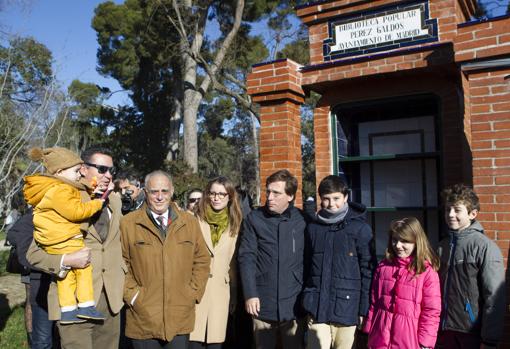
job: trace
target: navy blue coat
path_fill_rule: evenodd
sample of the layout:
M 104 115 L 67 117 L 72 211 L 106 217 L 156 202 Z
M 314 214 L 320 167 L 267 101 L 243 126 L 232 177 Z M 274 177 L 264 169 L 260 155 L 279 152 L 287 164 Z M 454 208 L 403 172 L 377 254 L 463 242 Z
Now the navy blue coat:
M 305 221 L 300 210 L 292 206 L 280 215 L 272 214 L 264 207 L 252 211 L 243 222 L 238 253 L 239 268 L 245 301 L 256 296 L 260 299 L 261 307 L 258 318 L 267 321 L 286 321 L 294 319 L 299 315 L 300 308 L 298 298 L 303 288 L 304 239 Z
M 365 222 L 366 210 L 363 205 L 349 202 L 349 210 L 344 220 L 338 223 L 329 225 L 316 222 L 308 225 L 306 235 L 306 272 L 305 288 L 303 292 L 303 308 L 319 323 L 332 323 L 350 326 L 358 324 L 359 316 L 366 316 L 369 308 L 369 296 L 372 276 L 376 260 L 373 245 L 373 236 L 370 226 Z
M 32 267 L 26 258 L 27 251 L 33 239 L 33 233 L 34 229 L 33 220 L 33 213 L 31 208 L 9 229 L 8 234 L 8 241 L 17 248 L 19 263 L 25 267 L 30 276 L 30 301 L 32 305 L 37 305 L 47 310 L 47 295 L 51 279 L 50 275 L 32 268 Z

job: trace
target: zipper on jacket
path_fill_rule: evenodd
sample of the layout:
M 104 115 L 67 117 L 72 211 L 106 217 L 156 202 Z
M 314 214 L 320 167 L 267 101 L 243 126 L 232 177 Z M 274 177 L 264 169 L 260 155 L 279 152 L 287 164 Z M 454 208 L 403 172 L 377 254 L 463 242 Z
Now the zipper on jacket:
M 295 231 L 293 228 L 292 233 L 292 239 L 293 253 L 297 252 L 295 250 Z
M 465 311 L 468 312 L 469 317 L 472 324 L 476 323 L 475 322 L 475 317 L 470 303 L 468 299 L 466 297 L 465 302 Z
M 453 265 L 454 257 L 455 252 L 457 243 L 457 237 L 455 233 L 451 233 L 451 237 L 449 245 L 450 249 L 450 253 L 449 258 L 447 275 L 445 284 L 443 302 L 444 300 L 444 316 L 441 325 L 442 330 L 446 329 L 445 328 L 448 315 L 448 297 L 450 284 Z

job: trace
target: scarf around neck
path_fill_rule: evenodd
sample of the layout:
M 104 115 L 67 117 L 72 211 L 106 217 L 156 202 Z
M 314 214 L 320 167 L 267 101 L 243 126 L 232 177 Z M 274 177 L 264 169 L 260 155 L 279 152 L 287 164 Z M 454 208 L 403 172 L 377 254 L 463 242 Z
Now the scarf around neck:
M 346 203 L 339 211 L 333 212 L 327 209 L 323 208 L 317 213 L 317 218 L 321 223 L 328 224 L 334 224 L 343 221 L 345 217 L 347 214 L 349 207 L 350 206 Z
M 209 224 L 211 232 L 211 239 L 214 247 L 218 242 L 222 234 L 226 229 L 229 223 L 228 207 L 226 207 L 220 211 L 214 211 L 210 205 L 207 205 L 205 216 L 205 221 Z

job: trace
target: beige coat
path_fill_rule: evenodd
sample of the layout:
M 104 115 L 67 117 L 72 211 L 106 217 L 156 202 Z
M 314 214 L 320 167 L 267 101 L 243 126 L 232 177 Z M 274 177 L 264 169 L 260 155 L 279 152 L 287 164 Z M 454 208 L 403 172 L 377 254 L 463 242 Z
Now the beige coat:
M 164 239 L 155 224 L 149 217 L 146 205 L 124 217 L 121 222 L 122 246 L 124 260 L 128 268 L 124 293 L 124 300 L 129 306 L 126 312 L 126 336 L 135 339 L 160 339 L 170 342 L 175 335 L 188 334 L 193 330 L 196 303 L 202 298 L 209 273 L 210 257 L 197 221 L 193 216 L 186 212 L 178 210 L 172 203 L 171 209 L 172 221 L 168 228 Z
M 229 228 L 222 234 L 216 246 L 213 248 L 209 224 L 201 220 L 199 220 L 201 230 L 211 256 L 211 261 L 210 266 L 211 270 L 204 295 L 200 304 L 197 305 L 196 310 L 195 326 L 193 331 L 190 335 L 190 340 L 208 343 L 223 343 L 225 339 L 229 309 L 229 303 L 231 298 L 235 303 L 236 297 L 235 288 L 236 262 L 235 258 L 237 235 L 233 237 L 230 234 Z
M 120 239 L 119 223 L 122 216 L 121 211 L 121 202 L 118 194 L 112 193 L 109 198 L 109 202 L 108 207 L 112 213 L 106 241 L 102 242 L 94 226 L 87 223 L 81 224 L 81 230 L 86 232 L 84 240 L 86 246 L 91 248 L 91 265 L 93 269 L 93 277 L 94 299 L 97 305 L 103 287 L 106 294 L 109 307 L 112 312 L 116 314 L 123 308 L 123 291 L 125 275 L 127 269 L 122 258 Z M 51 274 L 58 275 L 62 256 L 48 254 L 33 241 L 27 253 L 27 260 L 35 267 Z M 57 293 L 56 283 L 52 281 L 48 294 L 48 312 L 50 320 L 60 320 L 60 310 Z M 90 197 L 85 191 L 81 191 L 80 194 L 83 202 L 90 201 Z

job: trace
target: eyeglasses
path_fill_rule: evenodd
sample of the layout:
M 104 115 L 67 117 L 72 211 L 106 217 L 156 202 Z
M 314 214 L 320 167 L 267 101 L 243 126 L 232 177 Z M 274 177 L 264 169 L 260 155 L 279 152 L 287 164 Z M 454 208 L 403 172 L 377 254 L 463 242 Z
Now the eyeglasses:
M 199 202 L 201 198 L 189 198 L 188 201 L 190 203 L 192 203 Z
M 224 192 L 209 192 L 208 195 L 210 198 L 215 198 L 216 196 L 220 199 L 224 199 L 227 195 L 228 197 L 228 193 Z
M 115 175 L 116 171 L 116 170 L 114 166 L 110 167 L 102 165 L 99 165 L 91 163 L 85 162 L 84 164 L 88 166 L 93 167 L 97 169 L 99 174 L 104 174 L 109 171 L 112 176 Z

